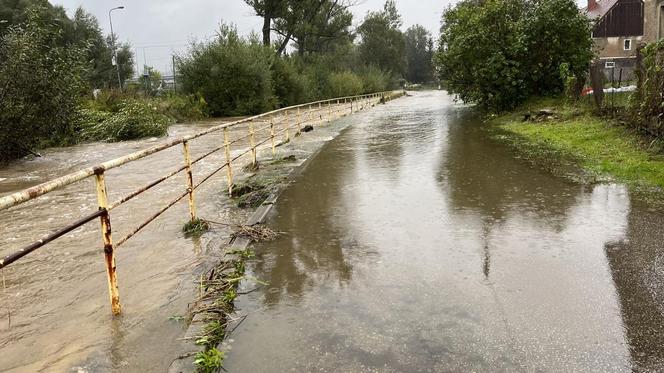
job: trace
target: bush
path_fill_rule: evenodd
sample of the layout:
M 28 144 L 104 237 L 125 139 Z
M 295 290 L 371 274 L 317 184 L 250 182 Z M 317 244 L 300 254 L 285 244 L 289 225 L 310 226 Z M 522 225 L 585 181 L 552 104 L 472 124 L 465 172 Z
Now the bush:
M 328 97 L 338 97 L 353 96 L 361 94 L 363 91 L 363 86 L 362 79 L 357 75 L 351 72 L 347 71 L 345 72 L 334 72 L 329 74 L 328 81 Z
M 286 107 L 314 100 L 311 89 L 311 81 L 303 74 L 299 72 L 295 63 L 293 60 L 276 57 L 272 65 L 272 80 L 278 107 Z
M 489 0 L 479 3 L 474 0 L 465 0 L 444 12 L 440 40 L 441 50 L 435 55 L 440 79 L 446 81 L 449 91 L 458 95 L 464 102 L 477 103 L 491 110 L 504 110 L 514 108 L 531 95 L 545 95 L 561 93 L 565 85 L 559 69 L 562 64 L 567 64 L 571 76 L 581 79 L 586 76 L 592 57 L 591 21 L 579 11 L 574 0 L 544 0 L 540 1 L 518 0 Z
M 363 89 L 363 93 L 374 93 L 379 92 L 386 91 L 390 85 L 390 81 L 391 79 L 390 75 L 376 67 L 368 67 L 360 70 L 360 76 L 362 80 Z
M 174 121 L 167 116 L 158 112 L 157 107 L 148 102 L 139 100 L 127 100 L 122 103 L 118 112 L 114 114 L 102 114 L 98 112 L 92 112 L 88 109 L 80 112 L 81 120 L 88 120 L 81 124 L 82 128 L 82 137 L 88 140 L 107 141 L 121 141 L 149 137 L 162 136 L 166 134 L 169 125 Z
M 172 118 L 177 122 L 180 123 L 188 121 L 200 120 L 208 117 L 208 108 L 205 99 L 199 95 L 195 95 L 167 95 L 150 101 L 156 106 L 159 113 L 164 114 Z
M 637 72 L 637 89 L 632 96 L 630 104 L 633 123 L 638 127 L 646 131 L 655 136 L 661 137 L 664 136 L 664 106 L 662 96 L 662 92 L 664 92 L 664 40 L 649 44 L 639 51 L 642 57 L 642 66 Z
M 85 85 L 81 77 L 85 71 L 83 63 L 83 50 L 72 46 L 60 47 L 61 31 L 46 18 L 44 8 L 30 8 L 26 24 L 11 27 L 0 41 L 0 163 L 29 154 L 37 146 L 43 144 L 64 144 L 71 143 L 76 134 L 76 129 L 73 125 L 80 93 Z
M 272 50 L 261 45 L 259 41 L 252 38 L 248 39 L 241 38 L 234 27 L 222 25 L 219 32 L 217 40 L 207 43 L 194 44 L 191 48 L 188 55 L 178 59 L 178 69 L 183 88 L 188 93 L 201 95 L 209 105 L 212 114 L 221 116 L 255 114 L 270 110 L 276 105 L 276 99 L 273 92 L 271 74 Z

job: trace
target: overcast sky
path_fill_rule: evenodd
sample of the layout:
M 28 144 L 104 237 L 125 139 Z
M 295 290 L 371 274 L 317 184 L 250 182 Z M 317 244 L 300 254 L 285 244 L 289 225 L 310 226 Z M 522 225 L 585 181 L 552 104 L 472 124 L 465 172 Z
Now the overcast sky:
M 48 0 L 53 4 L 62 5 L 72 14 L 79 5 L 96 16 L 105 32 L 109 33 L 108 9 L 123 5 L 126 9 L 112 12 L 114 29 L 120 40 L 129 42 L 135 50 L 137 64 L 142 67 L 144 63 L 166 73 L 171 73 L 171 57 L 173 53 L 184 52 L 189 41 L 207 39 L 214 35 L 220 21 L 231 22 L 237 25 L 239 31 L 243 34 L 261 30 L 262 24 L 260 18 L 253 16 L 251 8 L 247 6 L 243 0 L 64 0 Z M 404 30 L 414 24 L 421 24 L 437 37 L 442 12 L 445 7 L 457 0 L 395 0 L 404 22 Z M 359 0 L 360 4 L 352 8 L 354 15 L 354 26 L 358 25 L 368 11 L 381 9 L 385 0 Z
M 245 35 L 253 31 L 260 31 L 262 23 L 260 18 L 253 16 L 251 8 L 247 6 L 243 0 L 61 0 L 50 0 L 51 4 L 63 5 L 71 14 L 79 5 L 97 17 L 105 33 L 109 33 L 108 9 L 118 6 L 125 6 L 124 10 L 112 12 L 114 29 L 120 40 L 130 42 L 134 50 L 138 64 L 142 67 L 144 61 L 162 72 L 171 73 L 171 54 L 184 51 L 189 41 L 206 39 L 214 35 L 220 21 L 231 22 L 237 25 L 239 31 Z M 435 35 L 439 27 L 440 19 L 444 6 L 454 0 L 395 0 L 404 20 L 404 29 L 413 24 L 422 24 Z M 362 0 L 360 4 L 352 8 L 354 15 L 354 25 L 358 25 L 361 20 L 368 11 L 380 9 L 385 0 Z

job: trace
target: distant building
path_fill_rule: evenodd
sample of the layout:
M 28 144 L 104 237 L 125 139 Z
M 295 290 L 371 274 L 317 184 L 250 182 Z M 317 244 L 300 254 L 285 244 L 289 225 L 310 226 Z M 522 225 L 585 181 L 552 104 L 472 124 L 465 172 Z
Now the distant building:
M 623 80 L 632 79 L 636 60 L 636 50 L 639 45 L 658 40 L 664 37 L 664 0 L 588 0 L 588 6 L 583 10 L 590 18 L 598 20 L 591 35 L 599 52 L 599 61 L 604 67 L 606 76 L 610 79 L 612 72 L 617 81 L 621 68 Z

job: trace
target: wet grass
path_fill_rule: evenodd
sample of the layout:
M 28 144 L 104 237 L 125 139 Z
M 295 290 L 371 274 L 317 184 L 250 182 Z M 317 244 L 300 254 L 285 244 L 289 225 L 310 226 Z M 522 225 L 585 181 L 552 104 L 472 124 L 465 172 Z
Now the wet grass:
M 575 105 L 566 104 L 564 100 L 548 98 L 530 102 L 514 112 L 492 117 L 490 121 L 497 126 L 500 131 L 498 137 L 502 136 L 527 157 L 534 159 L 539 163 L 556 163 L 563 159 L 569 164 L 577 164 L 584 172 L 586 176 L 581 177 L 582 181 L 616 181 L 628 185 L 631 190 L 639 192 L 661 192 L 664 188 L 664 155 L 657 141 L 648 141 L 639 134 L 621 125 L 615 120 L 602 117 L 594 113 L 588 104 L 582 103 Z M 537 122 L 523 120 L 525 112 L 535 112 L 544 108 L 552 109 L 556 114 L 554 118 Z
M 236 200 L 237 206 L 241 208 L 256 208 L 262 204 L 270 195 L 274 191 L 283 183 L 284 179 L 282 176 L 268 175 L 254 175 L 234 185 L 232 190 L 231 197 Z

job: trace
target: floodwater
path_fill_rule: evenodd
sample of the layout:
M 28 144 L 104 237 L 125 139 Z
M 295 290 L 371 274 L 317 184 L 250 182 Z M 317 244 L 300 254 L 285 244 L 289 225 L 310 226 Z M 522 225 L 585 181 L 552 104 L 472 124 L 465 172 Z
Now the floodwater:
M 228 241 L 228 228 L 219 227 L 199 239 L 184 238 L 181 230 L 189 215 L 186 198 L 117 249 L 116 258 L 120 297 L 124 314 L 114 318 L 111 314 L 99 223 L 95 221 L 38 250 L 0 271 L 0 371 L 17 372 L 164 372 L 179 354 L 186 324 L 181 320 L 195 296 L 201 272 L 221 254 L 220 248 Z M 88 179 L 0 213 L 0 258 L 54 230 L 97 210 L 94 180 Z M 66 148 L 47 149 L 41 158 L 20 160 L 0 169 L 0 197 L 68 173 L 154 145 L 165 140 L 161 138 L 110 144 L 95 143 Z M 114 201 L 183 165 L 182 146 L 177 146 L 170 149 L 105 173 L 110 201 Z M 114 241 L 118 240 L 186 190 L 185 174 L 180 174 L 111 212 Z M 198 216 L 217 222 L 243 224 L 250 212 L 236 209 L 225 195 L 226 177 L 225 169 L 196 191 Z M 190 141 L 193 160 L 224 143 L 223 134 L 219 132 Z M 195 183 L 224 163 L 222 150 L 193 166 Z M 197 132 L 221 122 L 209 122 L 171 126 L 169 136 L 176 137 Z M 247 136 L 247 125 L 233 127 L 230 136 L 231 141 Z M 257 142 L 265 139 L 269 132 L 264 123 L 257 123 L 255 128 L 265 130 L 257 134 Z M 247 149 L 247 139 L 233 146 L 233 156 Z M 234 163 L 236 180 L 244 174 L 238 167 L 246 158 Z M 326 134 L 318 129 L 302 138 L 308 139 Z
M 241 313 L 247 316 L 230 337 L 225 369 L 231 372 L 335 371 L 348 372 L 535 372 L 588 372 L 664 371 L 664 214 L 632 199 L 624 186 L 613 184 L 580 186 L 555 177 L 516 158 L 508 149 L 490 140 L 484 126 L 470 109 L 456 104 L 444 92 L 420 92 L 354 118 L 355 123 L 325 147 L 283 194 L 269 218 L 272 228 L 286 233 L 280 239 L 255 246 L 256 258 L 247 266 L 251 276 L 270 284 L 245 281 L 238 304 Z

